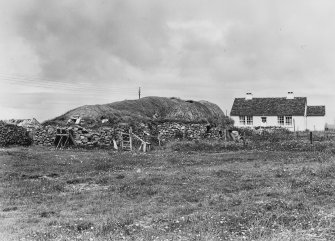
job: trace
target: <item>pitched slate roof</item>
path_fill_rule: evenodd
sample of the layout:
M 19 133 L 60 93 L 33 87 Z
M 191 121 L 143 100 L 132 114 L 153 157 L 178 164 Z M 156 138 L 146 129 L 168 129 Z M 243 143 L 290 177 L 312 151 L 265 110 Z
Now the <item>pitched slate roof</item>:
M 252 116 L 277 116 L 281 115 L 304 116 L 305 112 L 305 107 L 307 103 L 307 97 L 295 97 L 294 99 L 280 98 L 254 98 L 250 100 L 246 100 L 245 98 L 235 98 L 231 111 L 230 115 L 233 116 L 247 115 Z
M 307 106 L 307 116 L 325 116 L 325 106 Z

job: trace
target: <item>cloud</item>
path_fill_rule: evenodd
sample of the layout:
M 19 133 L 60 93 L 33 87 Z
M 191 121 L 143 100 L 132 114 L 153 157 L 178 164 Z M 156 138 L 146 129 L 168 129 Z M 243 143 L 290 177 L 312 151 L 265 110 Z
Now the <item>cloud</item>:
M 175 71 L 181 79 L 195 78 L 208 78 L 212 80 L 232 79 L 241 83 L 252 81 L 270 81 L 308 78 L 313 71 L 317 72 L 325 69 L 325 61 L 326 46 L 332 46 L 330 42 L 319 37 L 324 35 L 333 40 L 335 32 L 327 27 L 329 15 L 325 16 L 319 4 L 315 5 L 312 1 L 288 3 L 262 1 L 256 5 L 254 1 L 247 1 L 243 3 L 232 3 L 228 1 L 212 1 L 210 5 L 204 1 L 184 1 L 180 4 L 163 1 L 144 0 L 140 2 L 123 0 L 105 1 L 70 1 L 66 0 L 56 1 L 35 0 L 32 5 L 20 14 L 17 23 L 19 33 L 31 46 L 39 58 L 43 76 L 48 79 L 67 79 L 71 81 L 117 79 L 127 79 L 128 71 L 141 72 L 144 78 L 160 71 Z M 309 17 L 312 13 L 318 22 Z M 320 42 L 326 44 L 320 47 Z
M 328 0 L 317 2 L 310 0 L 281 1 L 255 0 L 238 1 L 218 0 L 209 1 L 201 0 L 166 1 L 162 0 L 99 0 L 95 1 L 83 0 L 29 0 L 23 1 L 14 0 L 9 3 L 2 3 L 0 7 L 8 9 L 0 24 L 1 41 L 0 48 L 10 58 L 0 61 L 0 68 L 26 73 L 34 73 L 47 81 L 58 81 L 76 83 L 87 83 L 93 86 L 137 88 L 142 85 L 144 94 L 206 99 L 216 102 L 224 109 L 229 109 L 234 97 L 242 96 L 246 91 L 252 91 L 257 96 L 285 96 L 286 91 L 292 90 L 311 99 L 328 101 L 326 104 L 335 108 L 331 88 L 335 72 L 333 68 L 335 60 L 334 52 L 335 30 L 332 25 L 335 19 L 335 2 Z M 111 99 L 120 98 L 120 94 Z M 124 98 L 132 97 L 125 94 Z M 64 111 L 69 107 L 63 106 Z
M 145 3 L 131 5 L 129 1 L 64 1 L 46 1 L 36 0 L 29 10 L 19 16 L 17 24 L 19 33 L 27 40 L 41 60 L 42 73 L 44 77 L 51 79 L 69 79 L 73 81 L 83 79 L 104 79 L 122 75 L 122 65 L 128 65 L 143 69 L 149 68 L 160 62 L 160 50 L 167 45 L 167 39 L 162 20 L 165 13 L 157 6 L 151 2 L 150 6 Z

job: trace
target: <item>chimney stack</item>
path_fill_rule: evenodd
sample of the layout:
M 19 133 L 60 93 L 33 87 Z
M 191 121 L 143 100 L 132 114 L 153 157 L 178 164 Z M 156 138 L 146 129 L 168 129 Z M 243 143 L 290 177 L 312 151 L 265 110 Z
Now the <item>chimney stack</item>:
M 245 99 L 248 100 L 252 100 L 253 96 L 252 93 L 246 93 L 246 95 Z
M 287 99 L 294 99 L 294 93 L 292 92 L 288 92 L 287 97 Z

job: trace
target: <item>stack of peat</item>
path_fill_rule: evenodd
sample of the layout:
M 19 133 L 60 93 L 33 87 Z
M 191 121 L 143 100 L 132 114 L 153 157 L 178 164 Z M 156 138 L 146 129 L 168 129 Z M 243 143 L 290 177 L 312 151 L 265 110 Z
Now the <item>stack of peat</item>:
M 0 121 L 0 146 L 18 145 L 27 146 L 31 145 L 33 140 L 32 139 L 29 135 L 28 131 L 24 128 L 19 126 L 3 123 L 5 122 Z

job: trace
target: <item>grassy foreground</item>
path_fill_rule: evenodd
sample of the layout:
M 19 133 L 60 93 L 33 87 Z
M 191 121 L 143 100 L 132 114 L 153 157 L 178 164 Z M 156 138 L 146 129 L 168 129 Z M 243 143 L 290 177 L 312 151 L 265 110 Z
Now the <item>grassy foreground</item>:
M 118 153 L 93 150 L 72 150 L 58 151 L 38 147 L 20 148 L 0 149 L 0 237 L 4 240 L 260 240 L 335 240 L 335 160 L 334 155 L 316 152 L 261 152 L 249 151 L 218 153 L 209 153 L 157 151 L 146 154 Z

